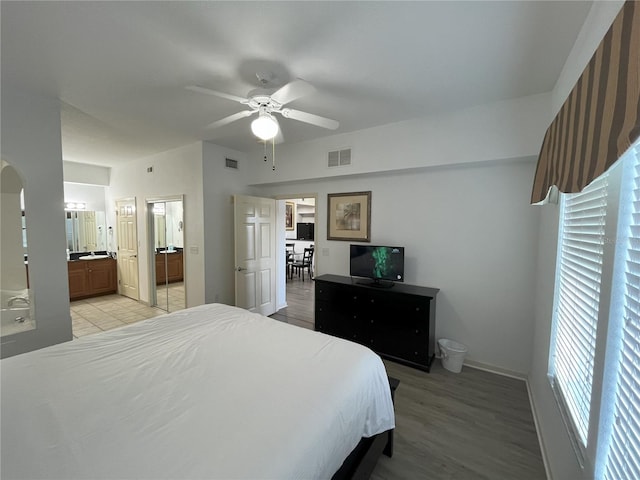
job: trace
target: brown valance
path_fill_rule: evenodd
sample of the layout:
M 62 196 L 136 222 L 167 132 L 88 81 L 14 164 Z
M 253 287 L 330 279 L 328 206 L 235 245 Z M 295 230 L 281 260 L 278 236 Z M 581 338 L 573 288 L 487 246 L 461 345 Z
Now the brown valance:
M 532 190 L 531 203 L 537 203 L 545 199 L 551 186 L 555 185 L 562 193 L 578 192 L 609 168 L 629 147 L 640 135 L 640 2 L 626 1 L 557 115 L 546 132 L 539 157 Z

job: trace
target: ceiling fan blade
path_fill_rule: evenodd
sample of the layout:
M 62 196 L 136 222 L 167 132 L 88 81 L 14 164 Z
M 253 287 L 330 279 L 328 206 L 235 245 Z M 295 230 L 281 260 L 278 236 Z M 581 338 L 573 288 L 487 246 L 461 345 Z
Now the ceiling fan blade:
M 216 96 L 241 103 L 248 103 L 248 99 L 234 95 L 221 92 L 203 87 L 198 86 L 194 85 L 185 87 L 188 90 L 199 93 Z
M 314 93 L 316 89 L 313 85 L 301 79 L 297 79 L 285 85 L 271 95 L 271 99 L 282 105 L 286 104 L 298 98 Z
M 285 118 L 289 118 L 311 124 L 325 128 L 333 130 L 337 129 L 340 126 L 338 121 L 301 111 L 287 108 L 286 108 L 279 111 Z
M 212 129 L 220 127 L 226 125 L 235 121 L 249 116 L 256 112 L 256 110 L 244 110 L 239 112 L 223 118 L 212 123 L 206 126 L 205 129 Z

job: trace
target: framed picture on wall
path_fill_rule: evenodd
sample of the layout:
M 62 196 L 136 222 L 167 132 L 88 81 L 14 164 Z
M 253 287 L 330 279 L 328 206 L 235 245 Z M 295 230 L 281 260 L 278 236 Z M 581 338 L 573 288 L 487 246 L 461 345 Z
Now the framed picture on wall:
M 359 192 L 328 194 L 328 213 L 327 240 L 337 240 L 370 242 L 371 212 L 371 191 Z
M 286 230 L 294 230 L 295 205 L 295 203 L 291 202 L 285 202 L 285 226 Z

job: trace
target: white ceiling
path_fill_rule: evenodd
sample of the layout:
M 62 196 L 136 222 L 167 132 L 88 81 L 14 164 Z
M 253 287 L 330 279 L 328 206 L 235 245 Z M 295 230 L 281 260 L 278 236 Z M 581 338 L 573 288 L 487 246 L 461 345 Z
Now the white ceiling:
M 294 101 L 287 106 L 338 120 L 341 125 L 336 132 L 279 117 L 286 144 L 497 101 L 551 91 L 592 3 L 585 1 L 524 1 L 310 2 L 187 2 L 183 1 L 159 2 L 59 2 L 1 1 L 1 83 L 61 99 L 64 160 L 108 166 L 199 140 L 206 140 L 244 152 L 260 147 L 250 131 L 250 117 L 211 131 L 202 127 L 245 108 L 229 100 L 195 93 L 183 87 L 197 84 L 243 97 L 258 85 L 256 72 L 275 76 L 274 87 L 303 77 L 317 88 L 317 93 Z

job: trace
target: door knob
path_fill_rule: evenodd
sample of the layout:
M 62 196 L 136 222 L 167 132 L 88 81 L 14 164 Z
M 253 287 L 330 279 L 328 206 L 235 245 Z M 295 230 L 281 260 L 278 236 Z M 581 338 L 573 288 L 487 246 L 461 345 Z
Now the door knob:
M 241 271 L 246 271 L 247 269 L 248 268 L 238 267 L 237 266 L 236 271 L 240 272 Z

